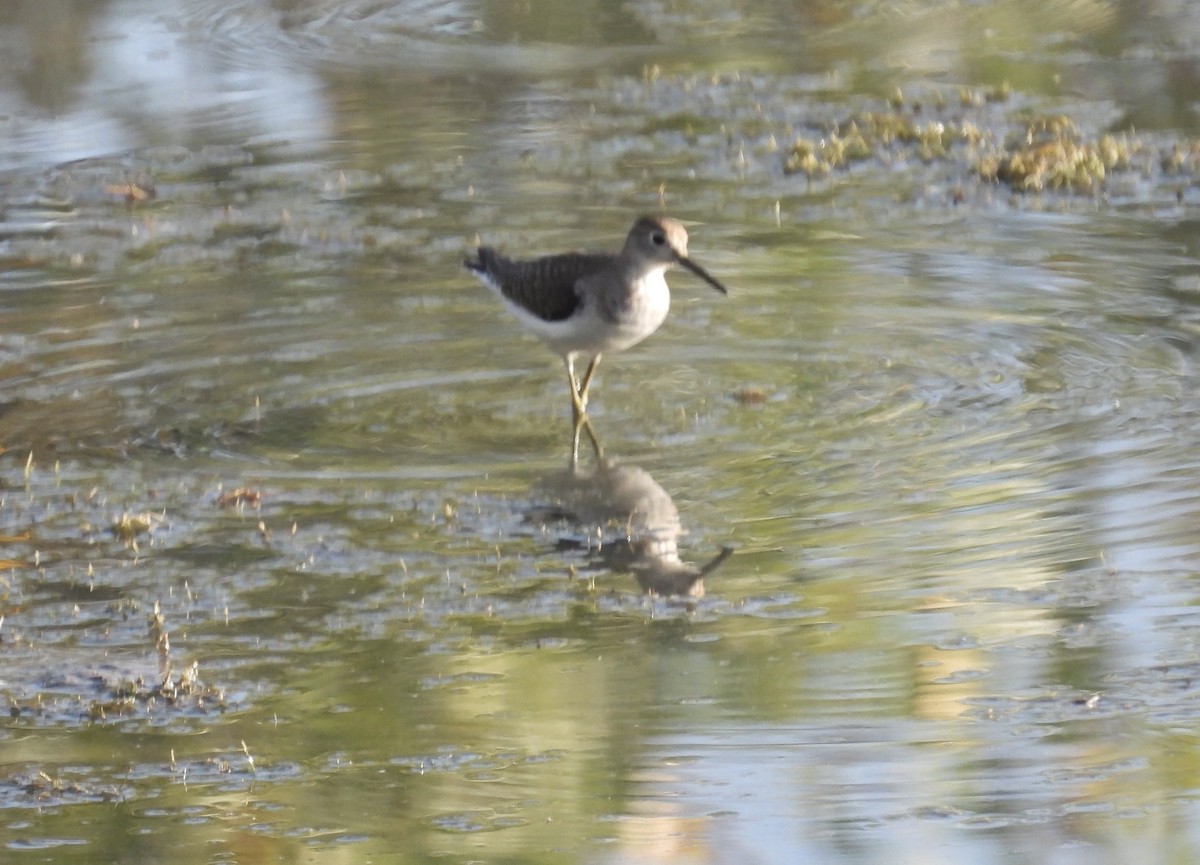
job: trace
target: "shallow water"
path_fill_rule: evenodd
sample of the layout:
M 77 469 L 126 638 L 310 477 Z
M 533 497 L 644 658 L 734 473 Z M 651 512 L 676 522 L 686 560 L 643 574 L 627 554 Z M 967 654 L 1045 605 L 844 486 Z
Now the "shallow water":
M 1187 135 L 1194 129 L 1190 9 L 1089 3 L 889 4 L 463 4 L 142 4 L 64 5 L 56 30 L 19 4 L 8 7 L 0 43 L 22 62 L 1 73 L 0 352 L 0 685 L 11 713 L 0 733 L 0 838 L 7 861 L 335 862 L 1190 862 L 1196 860 L 1198 445 L 1196 191 Z M 500 311 L 458 263 L 476 239 L 513 251 L 615 246 L 635 213 L 665 209 L 689 224 L 692 255 L 732 289 L 727 298 L 676 272 L 671 318 L 650 340 L 600 366 L 592 417 L 613 464 L 566 473 L 569 411 L 560 363 Z M 1023 116 L 1066 113 L 1086 135 L 1142 129 L 1139 169 L 1113 173 L 1098 194 L 1017 194 L 972 176 L 968 155 L 924 159 L 902 144 L 826 178 L 784 174 L 786 148 L 852 115 L 890 110 L 1019 134 Z M 685 595 L 645 595 L 644 585 L 689 589 Z

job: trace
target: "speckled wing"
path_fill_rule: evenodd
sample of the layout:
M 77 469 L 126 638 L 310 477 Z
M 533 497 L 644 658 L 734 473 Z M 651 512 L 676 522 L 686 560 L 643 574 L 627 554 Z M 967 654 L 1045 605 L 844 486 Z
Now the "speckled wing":
M 477 257 L 464 262 L 465 266 L 477 274 L 508 301 L 544 321 L 551 322 L 562 321 L 571 317 L 579 307 L 581 300 L 576 287 L 580 280 L 602 269 L 612 261 L 612 256 L 596 254 L 570 254 L 549 256 L 527 261 L 509 259 L 488 246 L 477 249 Z

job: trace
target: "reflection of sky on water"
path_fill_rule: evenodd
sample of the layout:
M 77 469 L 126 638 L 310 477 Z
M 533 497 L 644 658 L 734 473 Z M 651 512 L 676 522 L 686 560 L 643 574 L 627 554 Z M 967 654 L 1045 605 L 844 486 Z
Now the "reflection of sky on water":
M 958 800 L 950 777 L 938 777 L 953 761 L 948 755 L 941 766 L 926 755 L 909 761 L 896 750 L 903 746 L 886 729 L 847 724 L 836 731 L 794 728 L 751 729 L 734 727 L 707 734 L 686 733 L 660 741 L 662 763 L 634 774 L 640 789 L 635 812 L 621 820 L 619 853 L 597 860 L 605 864 L 669 861 L 682 850 L 708 849 L 710 855 L 694 861 L 757 863 L 815 863 L 841 861 L 851 849 L 872 862 L 886 848 L 889 862 L 960 862 L 969 848 L 973 862 L 991 861 L 985 844 L 965 848 L 959 814 L 947 802 Z M 887 813 L 888 802 L 906 813 Z
M 704 733 L 688 732 L 658 740 L 650 762 L 632 775 L 638 791 L 632 812 L 620 817 L 613 850 L 593 859 L 599 865 L 657 862 L 820 863 L 851 861 L 906 863 L 1009 862 L 1014 841 L 1041 850 L 1043 862 L 1125 863 L 1131 835 L 1172 835 L 1188 822 L 1191 805 L 1181 802 L 1173 818 L 1144 820 L 1132 794 L 1127 802 L 1121 791 L 1126 778 L 1143 770 L 1138 761 L 1109 761 L 1113 754 L 1090 751 L 1087 743 L 1000 744 L 962 738 L 971 728 L 947 724 L 928 740 L 929 729 L 863 725 L 850 718 L 831 728 L 737 726 Z M 1116 811 L 1123 816 L 1117 822 L 1105 818 Z
M 161 4 L 121 3 L 98 7 L 97 14 L 76 13 L 73 27 L 47 29 L 31 19 L 0 32 L 0 47 L 11 58 L 22 58 L 7 74 L 0 74 L 0 111 L 9 119 L 0 125 L 0 149 L 5 155 L 1 168 L 50 165 L 153 145 L 172 144 L 199 145 L 232 141 L 281 140 L 307 148 L 318 146 L 329 136 L 330 114 L 318 76 L 272 51 L 257 51 L 247 44 L 232 52 L 217 39 L 195 38 L 173 28 L 171 12 Z M 82 59 L 70 64 L 61 58 L 76 51 Z M 259 26 L 276 26 L 269 20 Z

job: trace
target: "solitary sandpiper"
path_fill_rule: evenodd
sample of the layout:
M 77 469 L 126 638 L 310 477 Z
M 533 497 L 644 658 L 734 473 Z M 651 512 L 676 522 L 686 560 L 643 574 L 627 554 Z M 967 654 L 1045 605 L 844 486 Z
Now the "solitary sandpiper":
M 497 295 L 518 320 L 564 359 L 571 389 L 573 427 L 572 462 L 577 461 L 581 431 L 586 430 L 598 457 L 602 451 L 586 414 L 589 387 L 602 353 L 626 350 L 658 329 L 669 311 L 670 295 L 663 273 L 677 263 L 690 270 L 724 295 L 727 288 L 687 256 L 687 232 L 680 222 L 666 217 L 644 216 L 634 223 L 619 254 L 568 253 L 521 261 L 510 259 L 485 246 L 463 264 Z M 584 354 L 591 358 L 582 379 L 575 378 L 575 359 Z

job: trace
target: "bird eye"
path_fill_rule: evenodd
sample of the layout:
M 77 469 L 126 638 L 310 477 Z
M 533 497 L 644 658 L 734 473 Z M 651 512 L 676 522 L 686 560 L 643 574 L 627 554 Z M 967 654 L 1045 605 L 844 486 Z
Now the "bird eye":
M 657 231 L 651 234 L 651 239 L 652 243 L 658 246 L 663 246 L 666 242 L 665 234 Z

